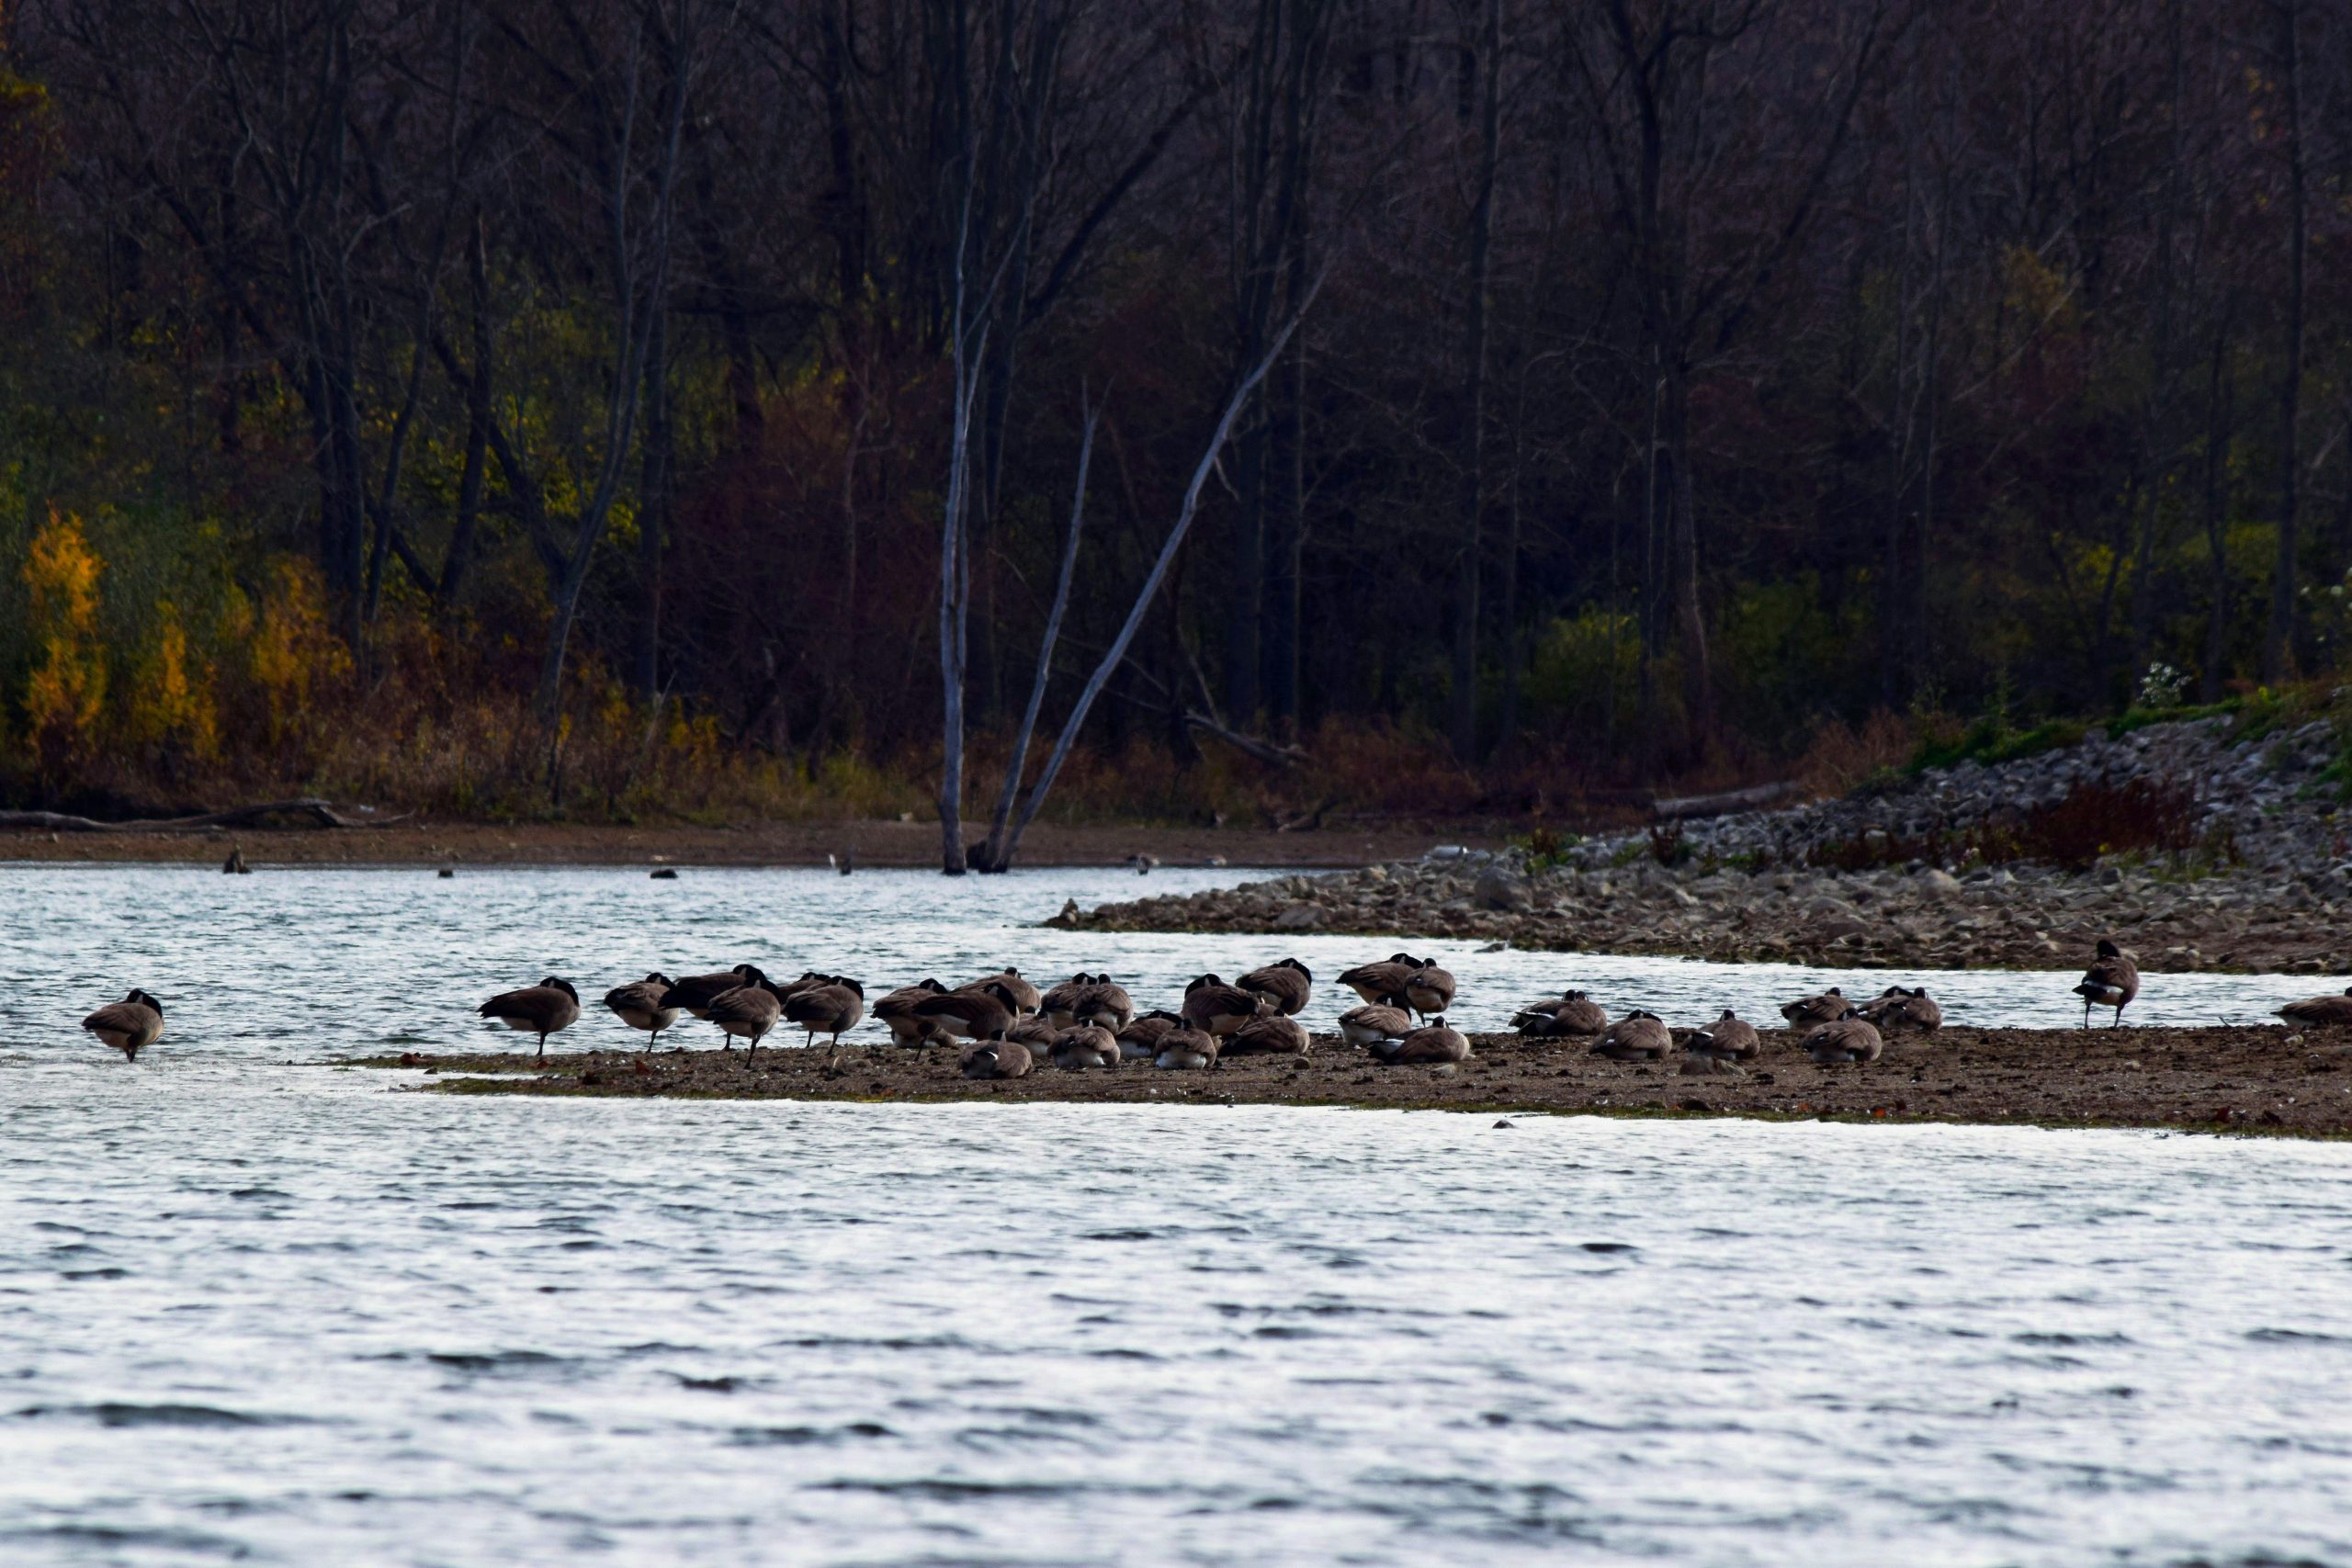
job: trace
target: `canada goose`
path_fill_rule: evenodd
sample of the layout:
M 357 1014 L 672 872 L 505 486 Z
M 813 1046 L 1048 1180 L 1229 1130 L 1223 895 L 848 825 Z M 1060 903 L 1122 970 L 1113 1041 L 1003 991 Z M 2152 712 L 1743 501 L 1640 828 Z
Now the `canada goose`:
M 1092 1024 L 1117 1032 L 1135 1020 L 1135 1005 L 1128 992 L 1105 974 L 1097 974 L 1091 985 L 1080 992 L 1074 1011 L 1074 1022 Z
M 1179 1017 L 1163 1010 L 1155 1010 L 1134 1019 L 1125 1027 L 1115 1032 L 1121 1045 L 1123 1056 L 1131 1059 L 1148 1059 L 1157 1056 L 1160 1042 L 1170 1033 L 1184 1027 L 1183 1021 Z
M 1016 1016 L 1035 1013 L 1039 1008 L 1042 994 L 1034 984 L 1022 977 L 1017 968 L 1008 966 L 1001 971 L 969 982 L 961 989 L 978 991 L 994 984 L 1003 987 L 1012 1010 Z
M 750 1043 L 744 1065 L 749 1069 L 759 1044 L 782 1018 L 784 1004 L 775 987 L 762 977 L 746 982 L 711 1000 L 704 1016 L 719 1026 L 728 1038 L 743 1037 Z
M 1716 1021 L 1703 1029 L 1690 1032 L 1684 1042 L 1686 1051 L 1692 1055 L 1734 1062 L 1752 1059 L 1760 1054 L 1762 1042 L 1752 1025 L 1737 1018 L 1733 1010 L 1725 1008 Z
M 1067 1071 L 1118 1068 L 1122 1060 L 1122 1047 L 1111 1031 L 1097 1025 L 1085 1024 L 1064 1030 L 1050 1046 L 1050 1060 L 1055 1067 Z
M 95 1035 L 105 1045 L 123 1052 L 127 1062 L 135 1062 L 138 1052 L 154 1042 L 164 1032 L 163 1010 L 159 1001 L 142 989 L 133 987 L 122 1001 L 100 1007 L 82 1021 L 82 1027 Z
M 2084 998 L 2084 1028 L 2087 1028 L 2090 1010 L 2094 1005 L 2110 1006 L 2114 1010 L 2113 1025 L 2120 1026 L 2120 1011 L 2136 997 L 2140 978 L 2136 964 L 2112 939 L 2101 938 L 2097 944 L 2095 960 L 2073 991 Z
M 498 995 L 478 1008 L 479 1016 L 498 1020 L 513 1030 L 537 1032 L 538 1037 L 537 1056 L 543 1057 L 547 1035 L 569 1027 L 579 1017 L 579 995 L 570 983 L 548 976 L 535 986 Z
M 865 1013 L 862 983 L 853 978 L 837 976 L 827 977 L 826 982 L 788 995 L 784 1001 L 784 1018 L 804 1026 L 806 1043 L 812 1045 L 815 1033 L 827 1032 L 831 1037 L 831 1049 L 825 1064 L 830 1066 L 838 1055 L 841 1034 L 858 1024 Z
M 1816 1064 L 1826 1066 L 1845 1063 L 1871 1063 L 1880 1060 L 1883 1050 L 1883 1039 L 1877 1028 L 1850 1010 L 1844 1018 L 1820 1022 L 1807 1032 L 1801 1044 Z
M 1407 978 L 1404 992 L 1408 1007 L 1424 1018 L 1446 1011 L 1453 1002 L 1456 993 L 1456 981 L 1452 973 L 1432 964 L 1425 964 Z
M 1311 1047 L 1308 1033 L 1296 1021 L 1277 1011 L 1250 1021 L 1237 1030 L 1222 1047 L 1222 1055 L 1306 1055 Z
M 1412 1032 L 1414 1025 L 1409 1014 L 1402 1008 L 1385 1004 L 1366 1004 L 1341 1014 L 1338 1021 L 1341 1035 L 1351 1045 L 1376 1049 L 1389 1040 L 1399 1039 Z
M 1404 987 L 1411 974 L 1423 967 L 1422 961 L 1400 951 L 1385 960 L 1363 965 L 1343 972 L 1338 976 L 1339 982 L 1355 991 L 1365 1004 L 1404 1005 Z
M 1157 857 L 1148 853 L 1139 852 L 1128 856 L 1125 863 L 1139 875 L 1148 874 L 1159 863 Z
M 1028 1016 L 1014 1018 L 1002 1032 L 1001 1037 L 1030 1046 L 1034 1053 L 1043 1052 L 1050 1046 L 1062 1032 L 1042 1017 Z
M 673 984 L 659 971 L 649 974 L 643 980 L 610 989 L 604 998 L 606 1007 L 629 1027 L 650 1033 L 645 1049 L 648 1053 L 657 1045 L 659 1032 L 673 1025 L 683 1009 L 664 1004 L 664 998 Z
M 2352 1024 L 2352 987 L 2342 994 L 2324 996 L 2290 1002 L 2276 1010 L 2276 1015 L 2289 1022 L 2306 1027 L 2335 1027 Z
M 978 1040 L 1001 1033 L 1016 1017 L 1015 994 L 999 980 L 981 981 L 977 988 L 943 992 L 913 1002 L 911 1015 L 930 1025 L 935 1032 L 957 1039 Z
M 1047 987 L 1041 993 L 1038 1010 L 1039 1015 L 1057 1030 L 1068 1030 L 1077 1023 L 1076 1008 L 1079 998 L 1094 985 L 1094 976 L 1081 971 L 1069 979 Z
M 1245 1023 L 1269 1010 L 1268 1003 L 1257 994 L 1223 983 L 1216 975 L 1209 974 L 1195 978 L 1187 985 L 1181 1013 L 1187 1024 L 1220 1037 L 1232 1034 Z
M 1239 988 L 1264 996 L 1277 1007 L 1283 1015 L 1294 1017 L 1303 1010 L 1310 998 L 1313 980 L 1312 973 L 1295 958 L 1285 958 L 1276 963 L 1242 975 L 1235 983 Z
M 1604 1010 L 1581 990 L 1568 989 L 1559 998 L 1533 1003 L 1520 1010 L 1512 1019 L 1512 1027 L 1524 1035 L 1534 1037 L 1596 1037 L 1606 1030 L 1610 1022 Z
M 1942 1027 L 1943 1018 L 1940 1007 L 1922 987 L 1909 989 L 1895 986 L 1856 1009 L 1860 1016 L 1885 1033 L 1901 1028 L 1929 1033 Z
M 1779 1010 L 1792 1027 L 1801 1029 L 1842 1019 L 1849 1007 L 1839 987 L 1832 987 L 1823 993 L 1782 1005 Z
M 936 1032 L 933 1025 L 914 1011 L 915 1004 L 929 998 L 946 994 L 946 987 L 935 978 L 927 978 L 915 985 L 896 989 L 876 1001 L 871 1010 L 875 1017 L 888 1027 L 895 1043 L 910 1046 L 923 1044 Z
M 1220 1044 L 1217 1036 L 1195 1028 L 1183 1027 L 1169 1031 L 1159 1040 L 1154 1060 L 1155 1067 L 1171 1070 L 1197 1070 L 1216 1067 L 1219 1057 Z
M 1472 1054 L 1467 1038 L 1438 1016 L 1393 1043 L 1378 1043 L 1368 1047 L 1374 1057 L 1388 1065 L 1439 1064 L 1465 1061 Z
M 227 874 L 249 874 L 250 870 L 243 855 L 241 847 L 233 846 L 223 863 L 222 872 Z
M 710 1003 L 718 997 L 745 984 L 763 979 L 763 976 L 757 966 L 747 963 L 737 964 L 725 971 L 690 976 L 675 981 L 660 999 L 660 1006 L 684 1010 L 696 1019 L 708 1019 Z
M 964 1050 L 959 1058 L 959 1068 L 965 1077 L 978 1079 L 1013 1078 L 1029 1075 L 1034 1064 L 1033 1055 L 1027 1045 L 1001 1038 L 978 1040 Z
M 1674 1044 L 1670 1032 L 1657 1015 L 1636 1008 L 1607 1029 L 1589 1053 L 1620 1061 L 1662 1060 Z

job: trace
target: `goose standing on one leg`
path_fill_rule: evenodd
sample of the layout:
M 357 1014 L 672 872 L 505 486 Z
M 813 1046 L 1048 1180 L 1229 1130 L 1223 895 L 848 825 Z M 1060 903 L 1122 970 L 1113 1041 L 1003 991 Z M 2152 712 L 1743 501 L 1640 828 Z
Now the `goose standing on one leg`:
M 658 1034 L 673 1024 L 683 1010 L 679 1007 L 665 1005 L 664 998 L 674 984 L 659 971 L 649 974 L 644 980 L 613 988 L 604 997 L 605 1006 L 631 1028 L 650 1032 L 644 1050 L 648 1054 L 658 1045 Z
M 493 997 L 477 1009 L 480 1016 L 497 1020 L 514 1030 L 537 1033 L 537 1058 L 543 1058 L 547 1037 L 570 1026 L 579 1017 L 579 995 L 570 983 L 549 975 L 536 985 Z
M 2093 1005 L 2110 1006 L 2114 1010 L 2113 1026 L 2119 1026 L 2122 1010 L 2136 997 L 2140 977 L 2136 964 L 2112 939 L 2103 938 L 2098 942 L 2094 962 L 2073 991 L 2084 998 L 2083 1028 L 2086 1028 Z
M 122 1001 L 103 1006 L 83 1020 L 81 1026 L 107 1046 L 123 1052 L 127 1062 L 135 1062 L 138 1052 L 154 1042 L 164 1032 L 163 1010 L 159 1001 L 142 989 L 133 987 Z

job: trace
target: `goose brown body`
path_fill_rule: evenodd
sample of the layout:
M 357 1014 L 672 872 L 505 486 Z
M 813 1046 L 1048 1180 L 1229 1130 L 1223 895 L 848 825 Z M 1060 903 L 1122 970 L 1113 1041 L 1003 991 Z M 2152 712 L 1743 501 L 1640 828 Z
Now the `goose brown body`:
M 1612 1024 L 1591 1048 L 1591 1054 L 1621 1061 L 1660 1060 L 1673 1048 L 1671 1032 L 1657 1015 L 1636 1009 Z
M 1269 1010 L 1266 1001 L 1257 994 L 1222 982 L 1215 974 L 1201 976 L 1188 985 L 1180 1013 L 1187 1024 L 1218 1037 L 1227 1036 Z
M 1003 1079 L 1028 1076 L 1034 1066 L 1034 1056 L 1028 1046 L 1018 1042 L 997 1038 L 978 1041 L 967 1047 L 959 1057 L 959 1069 L 965 1077 L 978 1079 Z
M 1855 1012 L 1845 1017 L 1817 1024 L 1804 1035 L 1802 1046 L 1816 1064 L 1826 1066 L 1849 1063 L 1864 1064 L 1877 1062 L 1884 1052 L 1883 1039 L 1877 1028 Z
M 1422 963 L 1408 953 L 1396 953 L 1385 960 L 1355 967 L 1343 972 L 1338 976 L 1339 982 L 1355 991 L 1364 1003 L 1403 1005 L 1406 983 L 1414 972 L 1423 967 Z
M 1306 1055 L 1310 1049 L 1310 1038 L 1306 1029 L 1291 1018 L 1277 1012 L 1251 1020 L 1236 1031 L 1220 1047 L 1223 1055 Z
M 1761 1054 L 1761 1040 L 1753 1026 L 1736 1016 L 1733 1010 L 1725 1009 L 1716 1021 L 1703 1029 L 1692 1032 L 1684 1043 L 1690 1055 L 1734 1062 L 1750 1060 Z
M 865 1013 L 863 985 L 852 977 L 835 976 L 824 978 L 824 983 L 794 992 L 784 998 L 784 1018 L 804 1027 L 806 1040 L 811 1044 L 817 1032 L 829 1034 L 833 1050 L 837 1053 L 842 1034 L 861 1021 Z
M 127 1062 L 134 1062 L 139 1051 L 153 1043 L 164 1031 L 162 1004 L 143 989 L 133 987 L 121 1001 L 102 1006 L 82 1021 L 82 1027 L 108 1047 L 123 1052 Z
M 1131 1020 L 1127 1026 L 1116 1032 L 1124 1057 L 1149 1059 L 1157 1055 L 1160 1043 L 1168 1034 L 1186 1027 L 1181 1018 L 1163 1010 L 1155 1010 Z
M 729 1038 L 745 1038 L 750 1043 L 744 1065 L 749 1066 L 760 1043 L 782 1019 L 784 1004 L 776 987 L 763 979 L 738 987 L 711 1000 L 705 1016 L 718 1026 Z
M 1823 993 L 1784 1004 L 1779 1010 L 1792 1028 L 1804 1029 L 1842 1018 L 1850 1007 L 1839 987 L 1832 987 Z
M 1159 1042 L 1153 1060 L 1156 1068 L 1174 1070 L 1195 1070 L 1214 1067 L 1218 1061 L 1221 1046 L 1217 1036 L 1195 1028 L 1181 1027 L 1168 1031 Z
M 1372 1055 L 1388 1065 L 1429 1065 L 1461 1062 L 1469 1058 L 1472 1050 L 1465 1036 L 1450 1026 L 1441 1015 L 1393 1042 L 1376 1043 L 1369 1047 Z
M 2103 938 L 2097 943 L 2094 961 L 2073 990 L 2084 999 L 2084 1027 L 2088 1028 L 2089 1013 L 2094 1005 L 2110 1006 L 2114 1010 L 2113 1023 L 2120 1026 L 2120 1013 L 2136 997 L 2141 978 L 2135 962 L 2111 939 Z
M 1311 998 L 1313 977 L 1311 972 L 1296 958 L 1286 958 L 1274 964 L 1244 974 L 1235 982 L 1238 987 L 1266 998 L 1285 1016 L 1295 1016 L 1304 1010 Z
M 936 1032 L 935 1026 L 914 1011 L 917 1003 L 936 996 L 946 994 L 946 988 L 936 978 L 927 978 L 918 984 L 893 990 L 875 1002 L 871 1010 L 876 1018 L 886 1025 L 895 1042 L 906 1045 L 922 1044 Z
M 2321 1028 L 2352 1026 L 2352 988 L 2342 994 L 2324 996 L 2290 1002 L 2276 1010 L 2276 1015 L 2290 1023 L 2309 1028 Z
M 1923 987 L 1909 989 L 1894 986 L 1855 1010 L 1883 1033 L 1902 1030 L 1930 1033 L 1941 1027 L 1944 1021 L 1940 1006 Z
M 1011 1010 L 1016 1016 L 1035 1013 L 1039 1010 L 1042 994 L 1035 985 L 1022 976 L 1018 969 L 1009 966 L 1000 972 L 978 978 L 961 988 L 969 991 L 982 991 L 992 986 L 1000 987 Z
M 979 1040 L 1003 1032 L 1016 1018 L 1015 994 L 1002 983 L 991 980 L 978 983 L 978 987 L 944 992 L 913 1002 L 910 1015 L 927 1023 L 935 1032 L 955 1039 Z
M 646 1049 L 650 1051 L 658 1042 L 659 1033 L 674 1024 L 683 1009 L 664 1004 L 666 995 L 673 983 L 658 971 L 649 974 L 643 980 L 615 987 L 605 994 L 605 1005 L 629 1027 L 649 1032 Z
M 1068 1071 L 1118 1068 L 1123 1058 L 1120 1043 L 1111 1031 L 1097 1025 L 1081 1024 L 1061 1032 L 1050 1046 L 1050 1060 L 1057 1068 Z
M 1404 1008 L 1387 1004 L 1366 1004 L 1341 1014 L 1338 1021 L 1341 1035 L 1351 1044 L 1366 1048 L 1377 1048 L 1391 1040 L 1400 1039 L 1414 1030 L 1413 1020 Z
M 537 1036 L 537 1055 L 543 1056 L 547 1037 L 570 1026 L 580 1016 L 578 992 L 567 982 L 550 975 L 536 985 L 495 996 L 478 1008 L 479 1016 L 493 1019 L 516 1031 L 535 1032 Z
M 1454 1001 L 1457 987 L 1455 978 L 1451 972 L 1433 964 L 1425 964 L 1407 977 L 1404 993 L 1407 1006 L 1425 1018 L 1446 1011 Z
M 757 966 L 745 963 L 724 971 L 685 977 L 673 982 L 662 998 L 660 1005 L 683 1010 L 698 1019 L 707 1019 L 709 1005 L 720 996 L 747 983 L 763 977 Z
M 1136 1009 L 1130 994 L 1107 974 L 1094 976 L 1092 984 L 1082 990 L 1077 998 L 1074 1009 L 1074 1021 L 1118 1032 L 1136 1019 Z
M 1605 1032 L 1610 1022 L 1604 1010 L 1580 989 L 1565 991 L 1561 997 L 1532 1004 L 1519 1011 L 1512 1020 L 1512 1027 L 1529 1037 L 1595 1037 Z

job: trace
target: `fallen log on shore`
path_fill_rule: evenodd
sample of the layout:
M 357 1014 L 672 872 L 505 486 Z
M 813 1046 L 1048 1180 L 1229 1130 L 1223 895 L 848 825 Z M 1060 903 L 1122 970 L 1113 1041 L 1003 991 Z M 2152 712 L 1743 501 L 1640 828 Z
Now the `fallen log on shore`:
M 206 831 L 219 829 L 258 826 L 272 816 L 301 819 L 294 825 L 314 829 L 360 829 L 386 827 L 409 820 L 415 813 L 364 818 L 345 815 L 322 798 L 304 798 L 247 804 L 220 811 L 177 818 L 136 819 L 110 822 L 71 814 L 44 811 L 0 811 L 0 829 L 87 833 Z
M 1657 798 L 1651 803 L 1652 815 L 1659 821 L 1692 820 L 1763 808 L 1798 792 L 1801 786 L 1793 781 L 1783 781 L 1718 794 L 1672 798 Z

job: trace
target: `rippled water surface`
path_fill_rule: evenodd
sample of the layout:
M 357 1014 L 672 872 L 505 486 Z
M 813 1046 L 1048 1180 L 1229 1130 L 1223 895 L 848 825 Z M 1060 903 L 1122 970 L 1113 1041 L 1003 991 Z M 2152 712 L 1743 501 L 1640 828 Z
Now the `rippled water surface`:
M 1063 935 L 1021 923 L 1136 888 L 1131 877 L 1046 872 L 955 885 L 909 874 L 519 872 L 218 874 L 0 869 L 0 1563 L 1231 1563 L 1592 1562 L 2030 1564 L 2352 1561 L 2352 1151 L 2332 1145 L 2009 1129 L 1631 1122 L 1266 1109 L 509 1100 L 392 1093 L 412 1077 L 319 1065 L 380 1043 L 469 1044 L 481 994 L 551 971 L 591 984 L 751 958 L 893 980 L 1015 962 L 1037 975 L 1102 966 L 1150 994 L 1193 972 L 1295 950 L 1318 971 L 1365 955 L 1361 942 Z M 1584 979 L 1611 1003 L 1760 1010 L 1817 975 L 1439 948 L 1477 1025 L 1548 984 Z M 167 999 L 173 1032 L 136 1067 L 107 1058 L 73 1028 L 92 1001 L 138 983 Z M 2151 980 L 2148 1021 L 2251 1017 L 2311 982 L 2204 976 Z M 2066 1022 L 2063 977 L 1934 976 L 1955 1017 Z M 556 1047 L 620 1033 L 592 1017 Z

